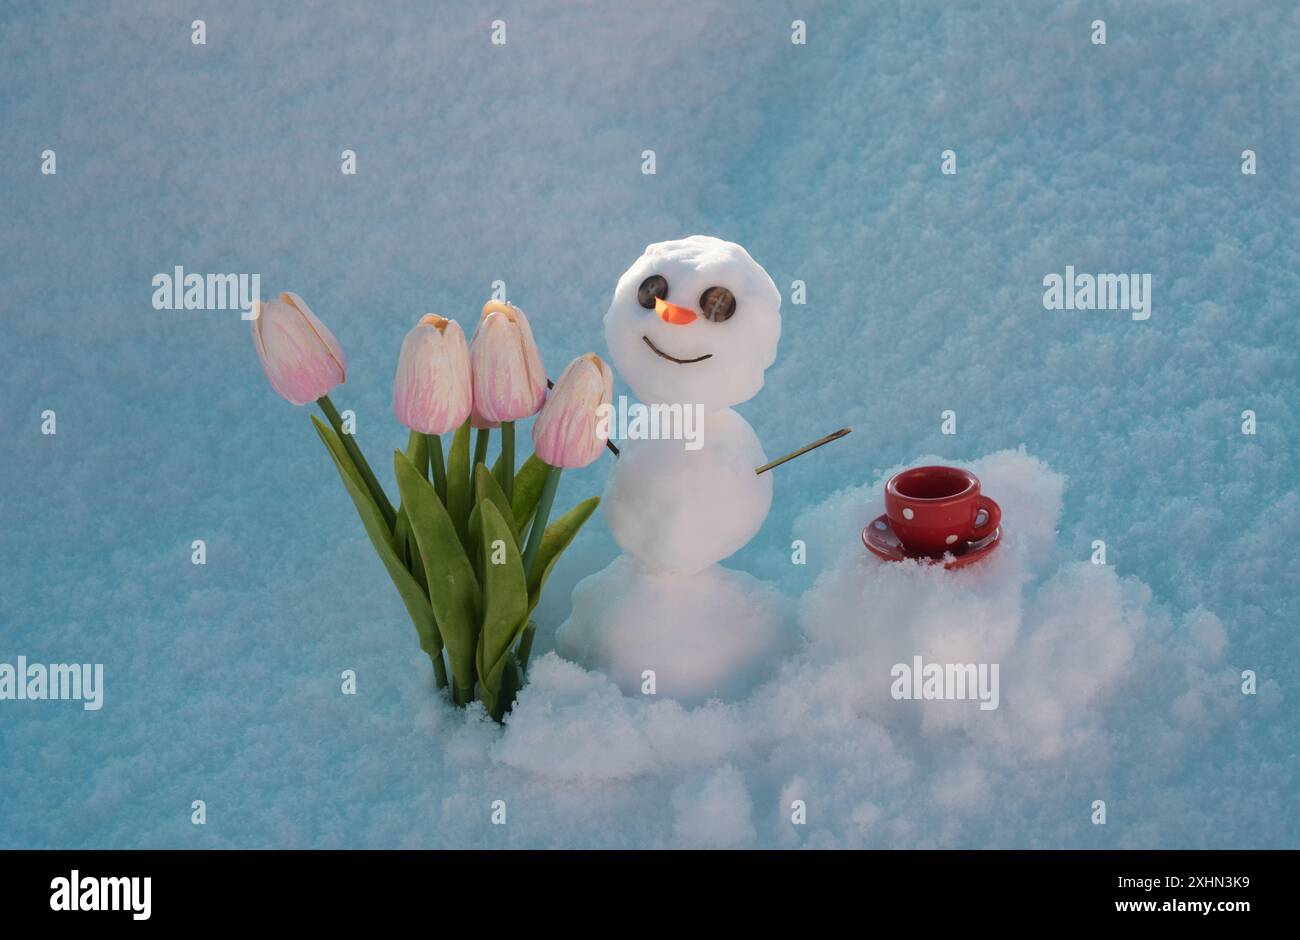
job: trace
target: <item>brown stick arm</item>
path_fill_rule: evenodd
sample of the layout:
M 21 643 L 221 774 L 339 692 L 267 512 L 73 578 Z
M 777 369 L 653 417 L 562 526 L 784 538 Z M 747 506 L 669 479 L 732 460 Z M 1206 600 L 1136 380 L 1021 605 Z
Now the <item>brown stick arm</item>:
M 852 427 L 845 427 L 833 432 L 775 460 L 769 462 L 755 469 L 756 474 L 761 474 L 798 457 L 808 452 L 847 435 L 852 431 Z

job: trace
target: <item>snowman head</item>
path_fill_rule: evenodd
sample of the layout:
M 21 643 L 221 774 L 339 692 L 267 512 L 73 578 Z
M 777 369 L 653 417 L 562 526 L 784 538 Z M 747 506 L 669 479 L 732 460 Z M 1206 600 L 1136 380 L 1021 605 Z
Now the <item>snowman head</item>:
M 708 410 L 733 406 L 752 398 L 763 386 L 765 369 L 774 362 L 780 333 L 780 294 L 771 278 L 740 245 L 708 236 L 698 236 L 652 244 L 621 277 L 604 320 L 606 343 L 614 365 L 637 398 L 645 402 L 701 404 Z

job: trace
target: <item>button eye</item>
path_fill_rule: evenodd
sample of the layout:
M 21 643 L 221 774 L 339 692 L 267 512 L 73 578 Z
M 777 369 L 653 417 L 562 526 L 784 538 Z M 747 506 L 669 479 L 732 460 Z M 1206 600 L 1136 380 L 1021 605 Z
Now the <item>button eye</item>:
M 736 307 L 736 301 L 731 291 L 724 287 L 714 286 L 705 290 L 698 301 L 702 314 L 706 319 L 717 322 L 726 321 L 734 315 Z
M 639 304 L 645 309 L 654 309 L 656 299 L 666 299 L 669 287 L 666 279 L 660 275 L 652 275 L 644 280 L 639 287 L 637 296 Z

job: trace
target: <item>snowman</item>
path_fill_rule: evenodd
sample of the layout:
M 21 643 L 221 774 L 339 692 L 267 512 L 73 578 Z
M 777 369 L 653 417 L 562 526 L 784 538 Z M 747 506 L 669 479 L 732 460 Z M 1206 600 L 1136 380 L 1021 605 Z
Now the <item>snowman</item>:
M 780 294 L 769 275 L 737 244 L 704 235 L 650 245 L 619 281 L 604 321 L 607 346 L 615 369 L 644 405 L 680 406 L 701 416 L 700 436 L 691 446 L 679 436 L 623 441 L 602 501 L 604 516 L 623 555 L 574 587 L 572 614 L 557 631 L 557 650 L 565 657 L 607 674 L 626 694 L 655 693 L 689 704 L 743 697 L 794 645 L 786 602 L 774 588 L 745 573 L 717 564 L 744 546 L 759 530 L 772 504 L 772 476 L 755 472 L 768 459 L 751 425 L 731 408 L 752 398 L 763 386 L 765 370 L 775 359 L 781 329 Z

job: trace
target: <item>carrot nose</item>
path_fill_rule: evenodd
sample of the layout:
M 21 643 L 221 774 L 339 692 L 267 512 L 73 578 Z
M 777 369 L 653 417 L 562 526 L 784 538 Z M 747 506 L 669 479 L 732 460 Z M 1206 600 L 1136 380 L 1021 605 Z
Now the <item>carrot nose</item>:
M 656 298 L 655 305 L 655 311 L 662 320 L 671 324 L 682 325 L 690 324 L 696 320 L 697 314 L 686 308 L 669 303 L 660 298 Z

